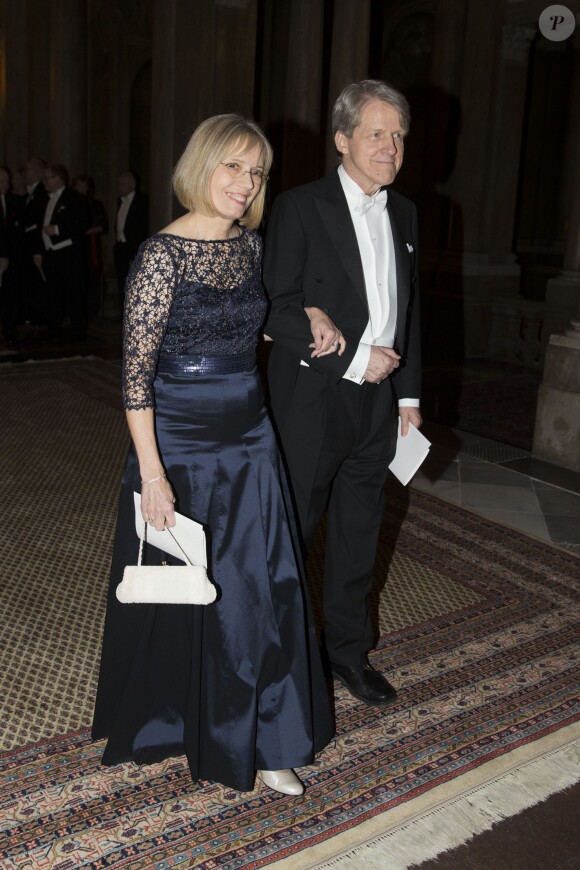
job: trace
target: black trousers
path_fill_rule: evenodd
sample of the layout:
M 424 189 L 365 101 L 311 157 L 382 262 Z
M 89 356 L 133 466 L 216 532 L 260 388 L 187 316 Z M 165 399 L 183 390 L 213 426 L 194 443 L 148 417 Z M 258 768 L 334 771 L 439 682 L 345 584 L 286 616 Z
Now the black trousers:
M 42 267 L 46 280 L 48 307 L 47 317 L 50 337 L 60 338 L 63 319 L 67 314 L 70 318 L 73 339 L 82 339 L 86 337 L 87 322 L 85 276 L 83 249 L 79 244 L 56 250 L 48 249 L 43 256 Z
M 301 367 L 288 412 L 279 433 L 291 482 L 305 547 L 309 548 L 321 516 L 325 510 L 327 515 L 324 583 L 323 587 L 326 649 L 331 662 L 346 665 L 357 664 L 374 643 L 369 608 L 377 543 L 384 507 L 384 485 L 389 465 L 395 453 L 397 425 L 394 398 L 390 382 L 356 385 L 343 379 L 337 385 L 328 383 L 323 376 L 306 367 Z
M 46 283 L 46 279 L 38 268 L 33 264 L 33 250 L 26 250 L 23 262 L 21 276 L 21 286 L 20 319 L 36 325 L 43 325 L 47 323 L 48 317 L 48 293 Z
M 19 270 L 20 264 L 15 263 L 11 260 L 8 269 L 2 273 L 2 282 L 0 288 L 0 317 L 2 321 L 2 331 L 5 340 L 10 341 L 14 339 L 17 325 L 19 321 L 21 298 L 21 286 Z

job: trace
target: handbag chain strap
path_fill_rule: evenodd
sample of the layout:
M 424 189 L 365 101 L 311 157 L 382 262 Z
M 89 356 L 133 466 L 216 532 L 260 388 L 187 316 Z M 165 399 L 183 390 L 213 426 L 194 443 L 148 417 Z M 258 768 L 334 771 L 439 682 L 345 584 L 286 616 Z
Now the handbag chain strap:
M 143 544 L 147 542 L 147 523 L 148 522 L 144 521 L 144 529 L 143 533 L 140 537 L 140 543 L 139 550 L 137 566 L 141 566 L 142 560 Z M 168 527 L 166 527 L 166 531 L 168 532 L 183 554 L 187 563 L 193 566 L 193 564 L 185 552 L 177 539 Z
M 179 542 L 175 536 L 173 534 L 170 529 L 166 527 L 166 530 L 170 535 L 179 548 L 183 554 L 185 558 L 185 561 L 191 565 L 193 565 L 189 558 L 181 546 Z

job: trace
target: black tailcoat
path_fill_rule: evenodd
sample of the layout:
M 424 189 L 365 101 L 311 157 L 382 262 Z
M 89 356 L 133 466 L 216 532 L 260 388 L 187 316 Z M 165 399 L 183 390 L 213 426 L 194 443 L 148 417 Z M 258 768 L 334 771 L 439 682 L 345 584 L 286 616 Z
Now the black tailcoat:
M 369 648 L 372 638 L 368 605 L 378 533 L 383 511 L 383 485 L 396 443 L 396 399 L 420 398 L 421 368 L 417 252 L 418 244 L 416 208 L 412 202 L 389 188 L 387 205 L 396 256 L 397 306 L 395 349 L 401 356 L 400 367 L 380 385 L 349 383 L 348 371 L 369 318 L 362 263 L 352 219 L 338 175 L 334 170 L 328 177 L 281 194 L 274 203 L 265 246 L 264 281 L 271 305 L 264 331 L 274 340 L 268 370 L 271 404 L 288 467 L 304 538 L 307 546 L 321 514 L 327 506 L 327 538 L 324 594 L 327 644 L 331 660 L 350 665 Z M 342 332 L 348 344 L 341 357 L 336 353 L 314 360 L 310 359 L 312 335 L 304 307 L 322 307 Z

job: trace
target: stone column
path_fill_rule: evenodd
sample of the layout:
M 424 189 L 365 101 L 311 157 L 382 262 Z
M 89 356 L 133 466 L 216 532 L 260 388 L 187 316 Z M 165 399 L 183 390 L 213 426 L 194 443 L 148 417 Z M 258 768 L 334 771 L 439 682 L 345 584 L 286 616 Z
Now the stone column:
M 460 131 L 459 112 L 459 102 L 461 91 L 464 59 L 468 5 L 464 0 L 439 0 L 435 14 L 428 99 L 428 146 L 423 150 L 420 199 L 422 214 L 422 247 L 441 247 L 438 210 L 431 211 L 432 193 L 435 188 L 442 190 L 447 183 L 450 169 L 454 168 L 457 145 L 457 135 Z M 446 233 L 446 240 L 449 246 L 449 233 Z M 412 120 L 411 137 L 414 132 Z
M 539 389 L 533 444 L 533 455 L 539 458 L 575 469 L 580 471 L 580 311 L 579 320 L 576 325 L 576 329 L 569 330 L 566 335 L 554 335 L 550 337 L 546 353 L 543 381 Z
M 119 173 L 130 168 L 142 172 L 143 189 L 148 193 L 149 185 L 148 172 L 140 165 L 132 165 L 132 136 L 140 135 L 132 128 L 134 105 L 132 99 L 132 90 L 138 73 L 151 58 L 151 21 L 144 13 L 143 4 L 129 3 L 124 0 L 88 0 L 89 39 L 87 49 L 90 86 L 90 96 L 87 107 L 87 122 L 89 159 L 87 169 L 96 182 L 97 196 L 107 205 L 110 224 L 109 232 L 103 241 L 106 281 L 104 306 L 105 316 L 119 316 L 118 304 L 119 296 L 113 261 L 113 247 L 116 236 L 115 224 Z M 148 145 L 139 137 L 138 152 Z
M 577 27 L 577 32 L 573 39 L 574 57 L 574 67 L 569 97 L 570 113 L 568 138 L 561 152 L 565 169 L 563 174 L 562 197 L 564 205 L 563 213 L 567 215 L 567 233 L 562 268 L 557 276 L 547 281 L 543 330 L 543 344 L 547 344 L 551 335 L 567 330 L 571 318 L 576 320 L 577 308 L 580 303 L 580 219 L 578 215 L 578 195 L 580 178 L 574 184 L 574 177 L 578 172 L 578 153 L 580 149 L 580 34 Z
M 493 166 L 489 181 L 486 222 L 490 227 L 489 258 L 489 277 L 493 283 L 492 318 L 488 346 L 489 355 L 496 358 L 507 359 L 534 365 L 538 363 L 540 355 L 541 304 L 523 299 L 520 294 L 520 268 L 514 250 L 514 231 L 517 203 L 520 158 L 521 154 L 530 48 L 536 29 L 504 23 L 498 72 L 497 99 L 495 107 L 495 122 L 490 152 L 493 157 Z
M 212 113 L 238 112 L 247 116 L 254 116 L 254 90 L 257 14 L 257 0 L 215 0 L 214 59 L 213 98 Z
M 51 60 L 52 48 L 50 35 L 51 25 L 51 0 L 29 0 L 25 53 L 28 59 L 28 78 L 25 108 L 28 118 L 28 145 L 29 155 L 34 154 L 49 160 L 59 159 L 52 151 L 52 116 L 51 83 Z M 80 6 L 84 6 L 84 0 L 81 0 Z
M 460 98 L 463 72 L 468 5 L 464 0 L 438 0 L 435 11 L 429 84 L 419 91 L 419 105 L 424 107 L 425 117 L 418 119 L 425 133 L 418 132 L 413 115 L 415 108 L 413 91 L 409 94 L 412 112 L 409 158 L 415 153 L 416 169 L 415 189 L 412 194 L 419 212 L 420 230 L 420 263 L 422 279 L 422 300 L 423 321 L 431 325 L 425 331 L 423 344 L 426 361 L 446 359 L 459 362 L 464 356 L 464 317 L 462 267 L 462 213 L 449 181 L 455 168 L 460 128 Z M 406 179 L 406 169 L 404 164 L 401 178 Z M 445 335 L 445 342 L 441 342 L 440 335 Z
M 550 282 L 552 292 L 563 291 L 576 294 L 576 315 L 563 335 L 551 335 L 547 346 L 543 379 L 539 392 L 533 446 L 534 456 L 580 470 L 580 149 L 576 149 L 576 166 L 571 186 L 571 210 L 566 240 L 563 269 L 559 276 Z M 580 128 L 575 131 L 580 142 Z
M 465 34 L 468 6 L 464 0 L 438 0 L 435 18 L 435 25 L 431 72 L 431 82 L 454 96 L 459 96 L 461 88 L 461 83 L 465 46 Z
M 485 5 L 469 0 L 464 43 L 468 47 L 463 60 L 461 99 L 462 111 L 456 165 L 447 188 L 456 213 L 456 222 L 462 219 L 462 254 L 461 272 L 465 357 L 489 356 L 515 360 L 522 353 L 520 331 L 523 314 L 520 310 L 519 287 L 519 269 L 513 253 L 513 230 L 517 199 L 517 188 L 526 95 L 529 47 L 536 29 L 505 24 L 503 4 L 495 2 Z
M 500 57 L 499 49 L 503 11 L 501 0 L 493 0 L 483 5 L 475 0 L 463 3 L 444 0 L 438 6 L 433 50 L 430 137 L 419 195 L 422 232 L 422 271 L 434 277 L 429 306 L 437 322 L 448 322 L 452 338 L 448 351 L 451 358 L 486 356 L 492 319 L 492 289 L 488 273 L 490 234 L 486 203 L 489 196 L 493 159 L 490 143 L 495 123 L 494 115 L 497 98 L 497 73 Z
M 490 138 L 495 127 L 494 113 L 497 96 L 497 75 L 503 6 L 498 0 L 493 0 L 483 5 L 475 0 L 469 0 L 464 41 L 468 49 L 465 53 L 462 72 L 461 95 L 462 116 L 458 143 L 456 164 L 451 181 L 452 192 L 463 213 L 464 235 L 464 250 L 471 253 L 487 253 L 489 249 L 490 229 L 487 219 L 487 202 L 493 158 L 490 154 Z
M 175 106 L 172 96 L 176 62 L 175 41 L 176 0 L 165 0 L 154 3 L 153 16 L 153 46 L 151 132 L 150 205 L 150 222 L 152 226 L 161 228 L 172 221 L 172 204 L 171 179 L 174 162 L 174 140 L 168 131 L 173 131 Z
M 174 203 L 170 183 L 173 167 L 195 127 L 204 119 L 214 114 L 232 112 L 253 115 L 254 99 L 254 76 L 257 0 L 176 0 L 154 0 L 153 15 L 153 38 L 151 162 L 151 226 L 158 227 L 168 224 L 175 212 L 181 213 L 182 209 Z
M 50 159 L 65 164 L 72 175 L 87 171 L 87 60 L 86 56 L 87 34 L 87 13 L 86 0 L 61 0 L 56 4 L 51 4 L 43 22 L 44 31 L 50 34 Z
M 489 204 L 491 232 L 490 245 L 491 261 L 515 264 L 515 255 L 513 251 L 513 237 L 516 208 L 519 164 L 521 151 L 530 45 L 536 31 L 530 27 L 520 27 L 513 25 L 503 25 L 502 46 L 499 67 L 499 82 L 494 113 L 497 119 L 492 144 L 494 159 L 493 173 L 490 180 L 491 194 L 488 200 Z M 515 272 L 519 277 L 519 268 Z
M 335 100 L 347 84 L 368 78 L 370 28 L 370 0 L 359 0 L 355 3 L 350 0 L 335 0 L 332 36 L 329 83 L 329 104 L 327 114 L 326 147 L 326 169 L 328 170 L 337 164 L 337 156 L 332 136 L 331 113 Z
M 282 169 L 281 185 L 284 190 L 320 176 L 321 116 L 322 61 L 323 47 L 323 0 L 294 0 L 290 9 L 290 25 L 287 39 L 288 47 L 284 106 Z
M 48 68 L 49 42 L 47 38 L 49 0 L 29 0 L 29 2 L 4 2 L 3 9 L 5 95 L 4 105 L 6 124 L 4 135 L 4 160 L 12 169 L 22 166 L 30 156 L 36 155 L 48 159 L 50 148 L 50 113 Z
M 15 168 L 23 164 L 28 156 L 27 102 L 28 94 L 28 68 L 26 47 L 27 43 L 27 5 L 23 3 L 3 3 L 2 44 L 3 58 L 3 77 L 5 84 L 3 104 L 3 161 L 11 167 Z

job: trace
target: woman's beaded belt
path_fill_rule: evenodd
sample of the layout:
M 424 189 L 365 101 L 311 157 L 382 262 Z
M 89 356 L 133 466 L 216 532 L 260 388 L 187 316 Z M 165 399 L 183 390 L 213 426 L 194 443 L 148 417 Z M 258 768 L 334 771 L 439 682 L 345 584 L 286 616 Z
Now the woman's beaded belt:
M 210 374 L 230 374 L 250 371 L 256 366 L 256 358 L 254 350 L 239 354 L 228 356 L 184 355 L 164 356 L 159 359 L 157 369 L 159 373 L 176 374 L 187 374 L 191 373 Z

